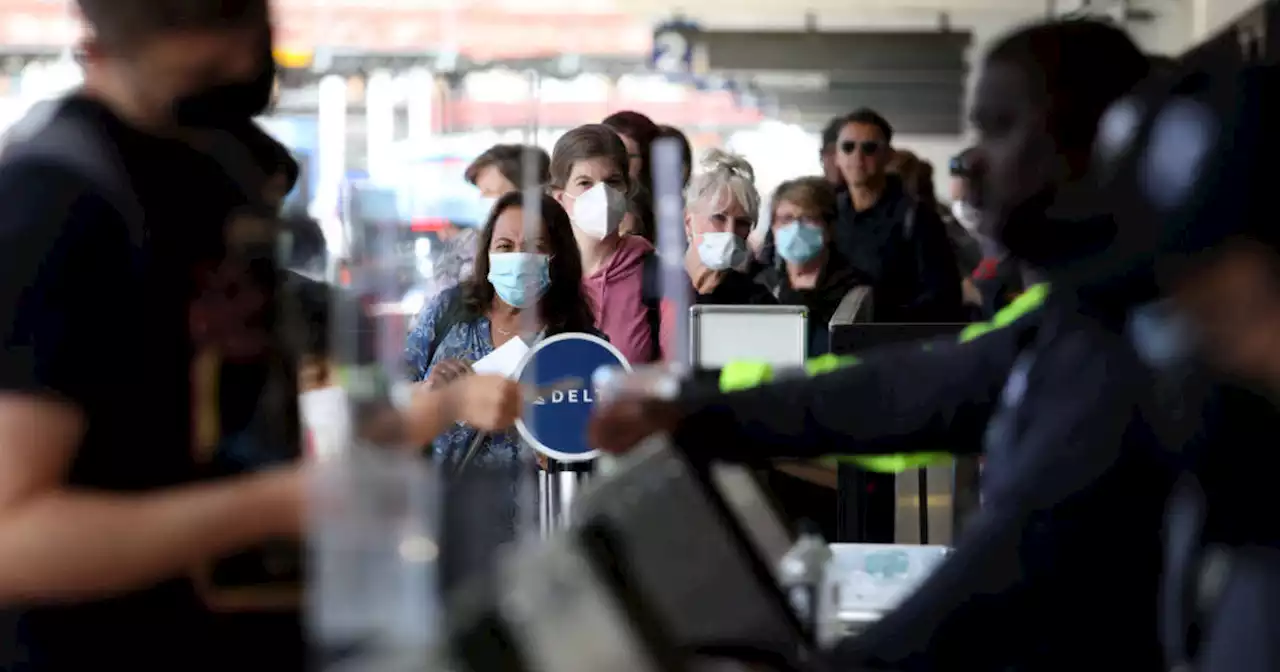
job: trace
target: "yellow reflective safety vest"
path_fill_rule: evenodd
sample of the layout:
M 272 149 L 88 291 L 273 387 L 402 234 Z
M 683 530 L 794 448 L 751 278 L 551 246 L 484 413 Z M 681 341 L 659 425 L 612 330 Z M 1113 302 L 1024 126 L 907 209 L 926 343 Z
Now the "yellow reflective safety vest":
M 971 324 L 961 331 L 958 338 L 960 343 L 971 341 L 1008 326 L 1041 306 L 1047 297 L 1049 289 L 1047 283 L 1032 286 L 994 316 L 990 321 Z M 886 455 L 833 457 L 828 460 L 855 464 L 864 470 L 883 473 L 896 473 L 940 463 L 952 459 L 952 454 L 943 452 Z M 748 389 L 773 381 L 774 373 L 772 366 L 765 363 L 749 361 L 738 361 L 727 364 L 721 371 L 719 386 L 722 393 Z M 805 365 L 805 373 L 809 376 L 820 375 L 858 364 L 859 359 L 855 356 L 828 354 L 808 360 Z

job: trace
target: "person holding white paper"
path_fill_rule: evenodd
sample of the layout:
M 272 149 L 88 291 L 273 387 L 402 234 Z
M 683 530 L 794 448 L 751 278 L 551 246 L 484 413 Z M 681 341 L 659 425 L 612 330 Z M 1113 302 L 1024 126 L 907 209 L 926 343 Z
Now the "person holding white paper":
M 474 274 L 460 286 L 441 294 L 425 308 L 407 342 L 407 358 L 412 380 L 425 381 L 425 396 L 495 376 L 474 375 L 475 364 L 501 348 L 518 347 L 518 339 L 530 346 L 541 337 L 568 332 L 594 332 L 592 311 L 582 289 L 582 265 L 567 212 L 547 194 L 530 203 L 523 192 L 511 192 L 499 198 L 480 234 Z M 521 505 L 523 494 L 532 492 L 531 473 L 519 437 L 514 431 L 484 433 L 472 424 L 457 423 L 431 441 L 432 455 L 447 476 L 442 521 L 440 578 L 444 587 L 452 586 L 490 566 L 499 549 L 514 538 L 522 512 L 531 518 L 532 510 Z M 541 215 L 529 227 L 525 221 L 526 208 L 537 208 Z
M 542 336 L 568 332 L 596 333 L 592 311 L 582 289 L 582 267 L 568 215 L 551 196 L 542 196 L 536 236 L 526 237 L 525 195 L 514 191 L 498 199 L 480 235 L 474 277 L 458 287 L 441 294 L 424 309 L 407 341 L 407 359 L 412 379 L 425 382 L 429 390 L 445 389 L 473 374 L 473 365 L 516 339 L 524 338 L 526 347 Z M 455 468 L 469 451 L 478 431 L 473 425 L 459 423 L 433 438 L 432 449 L 435 460 Z M 519 441 L 514 432 L 500 432 L 489 435 L 475 455 L 475 466 L 503 468 L 518 465 Z

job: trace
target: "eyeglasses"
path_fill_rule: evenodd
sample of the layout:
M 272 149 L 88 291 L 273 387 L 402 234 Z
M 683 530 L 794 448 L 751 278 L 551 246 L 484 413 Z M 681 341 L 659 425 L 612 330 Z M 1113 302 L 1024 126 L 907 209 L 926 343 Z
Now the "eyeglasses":
M 839 144 L 840 149 L 843 154 L 852 154 L 860 150 L 863 155 L 871 155 L 877 153 L 880 147 L 880 143 L 875 141 L 845 141 Z
M 966 154 L 960 154 L 951 159 L 949 165 L 949 172 L 952 177 L 969 177 L 972 171 L 972 167 Z

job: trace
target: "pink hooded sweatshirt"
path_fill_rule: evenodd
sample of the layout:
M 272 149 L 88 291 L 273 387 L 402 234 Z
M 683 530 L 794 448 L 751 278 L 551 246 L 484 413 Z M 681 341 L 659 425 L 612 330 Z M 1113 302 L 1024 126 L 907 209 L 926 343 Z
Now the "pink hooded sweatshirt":
M 654 346 L 647 309 L 643 300 L 643 266 L 645 257 L 654 251 L 653 245 L 642 238 L 628 235 L 621 238 L 617 249 L 597 272 L 584 278 L 584 287 L 595 311 L 597 326 L 631 364 L 641 364 L 653 361 Z

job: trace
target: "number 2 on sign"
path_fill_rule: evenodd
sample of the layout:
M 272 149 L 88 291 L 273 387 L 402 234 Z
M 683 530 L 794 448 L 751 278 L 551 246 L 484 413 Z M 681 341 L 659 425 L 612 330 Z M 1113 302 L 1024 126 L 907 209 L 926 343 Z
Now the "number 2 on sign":
M 654 43 L 655 56 L 654 65 L 656 70 L 666 73 L 677 73 L 683 71 L 686 66 L 685 62 L 688 49 L 688 41 L 684 35 L 675 30 L 662 32 L 655 36 Z

